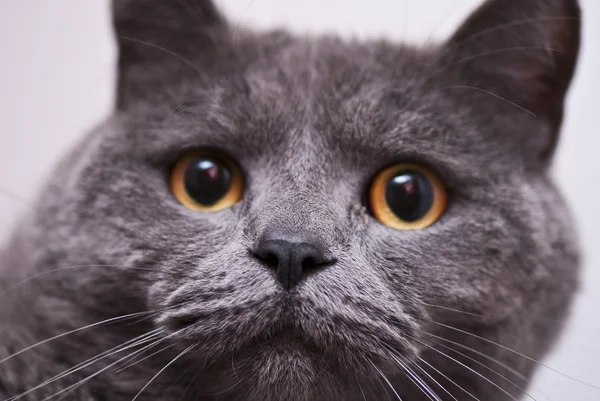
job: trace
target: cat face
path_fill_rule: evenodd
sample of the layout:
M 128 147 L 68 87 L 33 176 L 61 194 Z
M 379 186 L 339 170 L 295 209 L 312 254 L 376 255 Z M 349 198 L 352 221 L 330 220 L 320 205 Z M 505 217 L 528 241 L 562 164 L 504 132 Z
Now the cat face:
M 121 268 L 92 272 L 85 282 L 104 283 L 87 289 L 87 297 L 156 312 L 154 323 L 177 348 L 188 351 L 183 359 L 201 363 L 206 378 L 202 385 L 218 391 L 247 389 L 252 399 L 332 399 L 355 385 L 378 381 L 378 374 L 404 378 L 405 367 L 423 358 L 468 388 L 484 389 L 492 400 L 498 389 L 457 369 L 456 365 L 437 353 L 448 338 L 509 365 L 529 378 L 535 364 L 489 342 L 494 341 L 539 359 L 546 352 L 564 318 L 576 281 L 577 254 L 568 214 L 547 173 L 560 125 L 564 97 L 573 71 L 578 45 L 578 13 L 575 1 L 488 1 L 442 46 L 419 50 L 382 41 L 355 42 L 326 37 L 297 37 L 284 32 L 256 33 L 230 27 L 209 1 L 154 2 L 132 0 L 115 2 L 115 25 L 120 48 L 118 107 L 114 117 L 86 139 L 61 168 L 39 213 L 42 228 L 57 227 L 47 239 L 48 248 L 75 263 L 111 264 Z M 393 227 L 378 214 L 373 199 L 379 173 L 395 165 L 402 171 L 420 172 L 417 188 L 440 182 L 446 204 L 429 225 L 415 229 Z M 187 206 L 173 192 L 176 168 L 189 154 L 198 169 L 201 162 L 212 163 L 213 173 L 227 174 L 225 193 L 234 176 L 238 195 L 228 206 L 213 212 Z M 482 369 L 471 361 L 454 355 L 474 369 Z M 483 367 L 491 362 L 473 355 Z M 439 193 L 431 195 L 433 203 L 441 201 Z M 463 334 L 465 330 L 490 341 Z M 519 395 L 518 387 L 506 391 Z

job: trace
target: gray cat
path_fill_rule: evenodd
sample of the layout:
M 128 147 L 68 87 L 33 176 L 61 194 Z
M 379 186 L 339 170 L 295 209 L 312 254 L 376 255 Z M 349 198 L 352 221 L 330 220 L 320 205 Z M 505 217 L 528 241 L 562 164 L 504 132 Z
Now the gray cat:
M 562 120 L 564 102 L 577 60 L 581 24 L 576 0 L 488 0 L 443 44 L 419 49 L 383 41 L 355 42 L 332 37 L 297 37 L 285 31 L 258 32 L 230 25 L 209 0 L 114 0 L 113 13 L 119 48 L 117 103 L 114 115 L 77 145 L 52 174 L 33 211 L 24 217 L 0 257 L 0 400 L 161 401 L 251 400 L 256 401 L 461 400 L 500 401 L 527 398 L 526 386 L 561 329 L 578 282 L 578 255 L 570 215 L 548 175 Z

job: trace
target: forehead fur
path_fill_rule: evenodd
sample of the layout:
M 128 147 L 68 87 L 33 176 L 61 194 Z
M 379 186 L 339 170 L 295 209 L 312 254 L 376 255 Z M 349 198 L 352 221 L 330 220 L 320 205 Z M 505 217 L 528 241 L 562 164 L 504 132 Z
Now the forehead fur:
M 378 41 L 364 43 L 333 38 L 296 37 L 280 32 L 263 34 L 249 34 L 233 43 L 221 62 L 227 68 L 202 73 L 192 70 L 186 75 L 175 74 L 160 83 L 155 95 L 142 99 L 123 115 L 125 129 L 118 132 L 130 138 L 131 146 L 124 153 L 145 153 L 152 155 L 181 152 L 196 147 L 213 147 L 233 155 L 239 160 L 253 162 L 267 154 L 272 168 L 303 171 L 326 166 L 330 174 L 359 167 L 368 175 L 394 162 L 405 160 L 419 161 L 468 181 L 496 178 L 523 165 L 522 142 L 514 140 L 523 133 L 504 129 L 517 121 L 524 131 L 546 130 L 544 123 L 523 110 L 497 98 L 477 92 L 471 93 L 451 87 L 459 78 L 438 62 L 439 47 L 425 50 Z M 115 138 L 116 147 L 124 147 L 122 136 Z

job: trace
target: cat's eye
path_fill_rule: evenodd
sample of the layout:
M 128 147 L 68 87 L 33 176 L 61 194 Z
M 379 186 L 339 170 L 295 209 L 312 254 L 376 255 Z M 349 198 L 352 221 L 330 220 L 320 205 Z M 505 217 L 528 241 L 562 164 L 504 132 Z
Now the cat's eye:
M 414 164 L 400 164 L 385 169 L 377 174 L 371 185 L 369 195 L 370 207 L 375 217 L 382 223 L 395 229 L 408 230 L 423 229 L 433 224 L 441 217 L 445 210 L 447 201 L 447 191 L 438 176 L 428 169 Z
M 194 210 L 212 212 L 221 210 L 230 207 L 240 201 L 244 192 L 244 181 L 240 168 L 231 159 L 219 154 L 211 152 L 196 152 L 185 155 L 176 162 L 171 174 L 171 188 L 176 198 L 185 206 Z

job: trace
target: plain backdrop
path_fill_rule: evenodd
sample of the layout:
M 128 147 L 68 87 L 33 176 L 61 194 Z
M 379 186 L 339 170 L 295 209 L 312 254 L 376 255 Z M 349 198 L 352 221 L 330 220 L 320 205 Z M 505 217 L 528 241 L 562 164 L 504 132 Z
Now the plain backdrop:
M 111 31 L 108 0 L 0 0 L 0 238 L 6 234 L 18 215 L 27 211 L 28 204 L 51 167 L 74 140 L 103 119 L 111 110 L 113 101 L 115 50 Z M 578 223 L 585 256 L 584 287 L 575 306 L 572 318 L 561 342 L 539 371 L 529 399 L 581 401 L 600 400 L 600 391 L 577 381 L 600 385 L 600 247 L 597 234 L 600 224 L 599 190 L 600 180 L 600 139 L 596 125 L 600 118 L 600 0 L 581 0 L 584 16 L 583 48 L 575 82 L 570 93 L 566 120 L 554 170 L 555 175 L 573 209 Z M 418 43 L 445 38 L 480 0 L 217 0 L 234 23 L 244 22 L 259 27 L 285 26 L 299 32 L 336 32 L 346 36 L 371 37 L 384 36 Z

